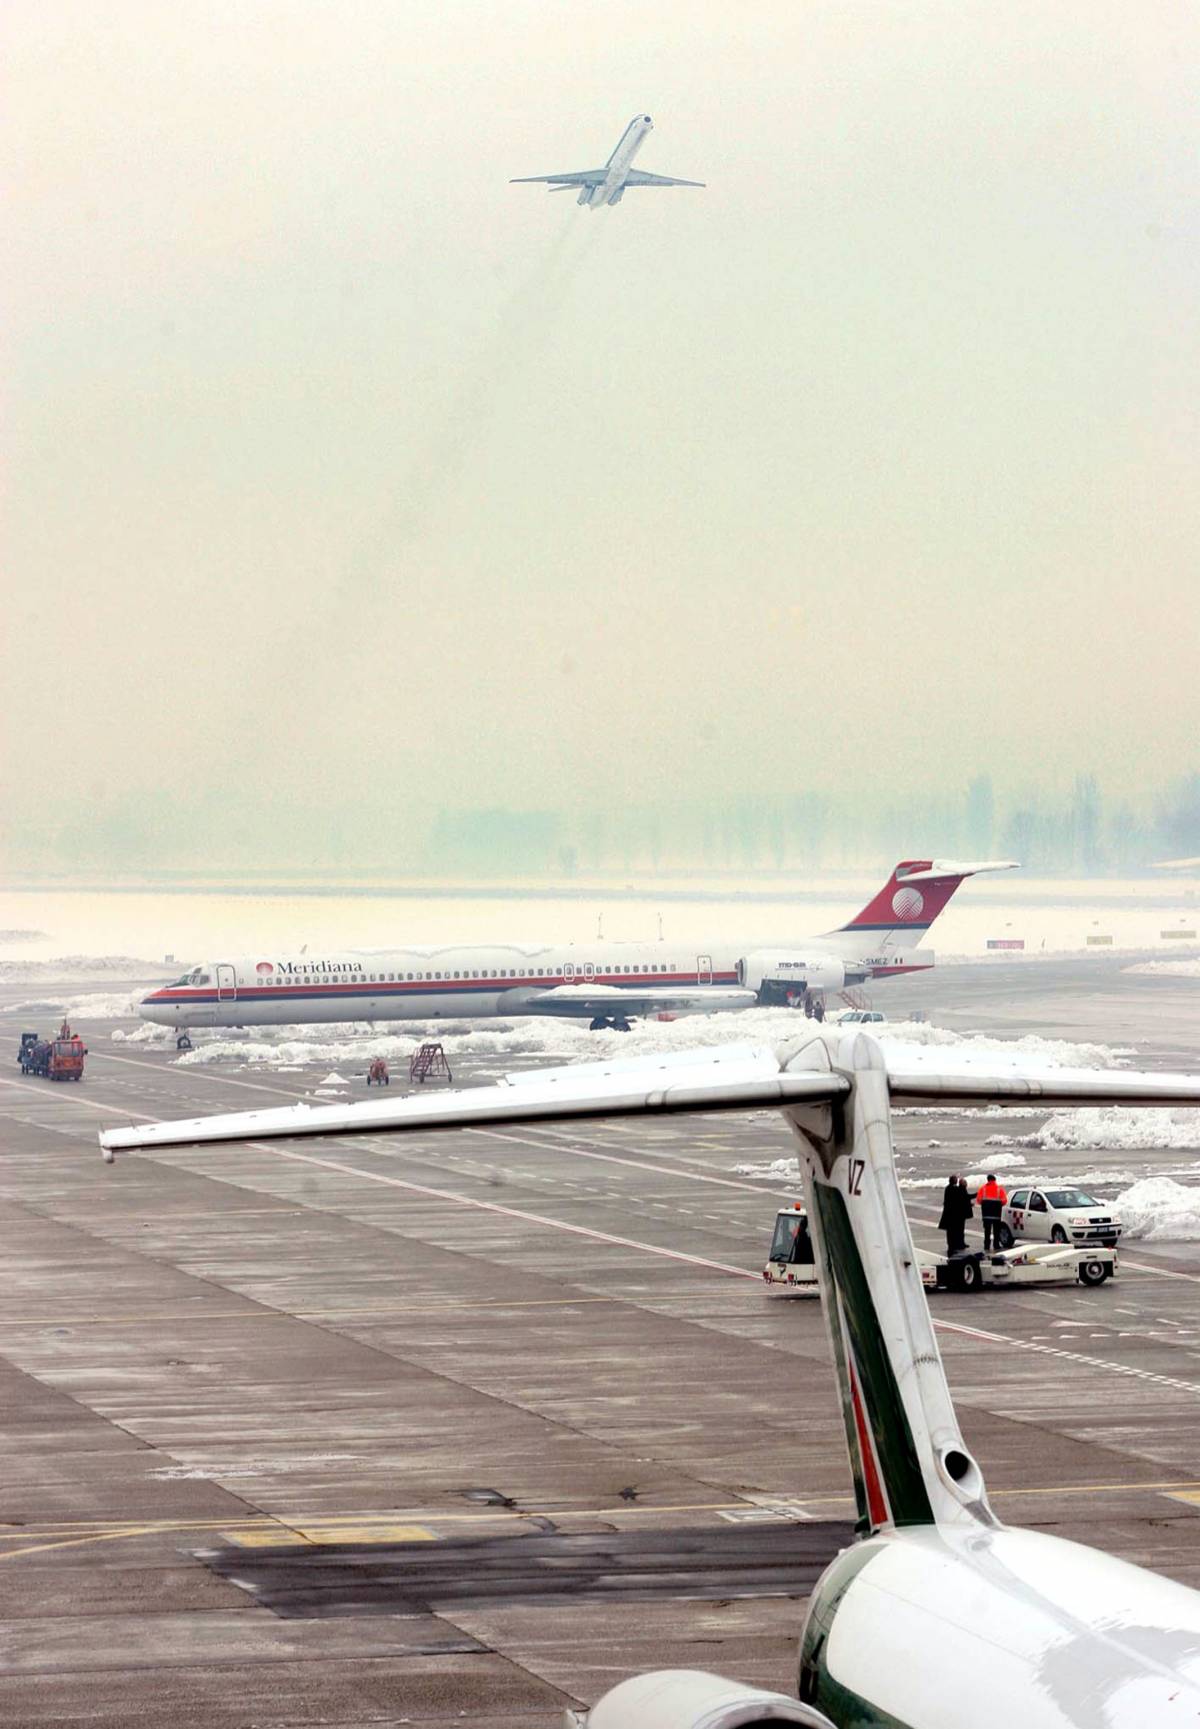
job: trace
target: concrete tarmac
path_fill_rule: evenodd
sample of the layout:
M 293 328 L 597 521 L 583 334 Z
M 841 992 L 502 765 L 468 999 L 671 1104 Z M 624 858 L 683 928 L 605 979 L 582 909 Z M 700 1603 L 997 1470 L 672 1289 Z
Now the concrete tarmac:
M 254 1725 L 544 1725 L 636 1670 L 679 1663 L 790 1690 L 804 1598 L 852 1517 L 845 1452 L 821 1318 L 815 1300 L 769 1298 L 759 1278 L 775 1210 L 793 1191 L 735 1170 L 790 1155 L 789 1133 L 773 1114 L 172 1151 L 101 1165 L 96 1127 L 140 1117 L 176 1117 L 305 1097 L 325 1072 L 256 1075 L 240 1065 L 178 1067 L 172 1051 L 113 1041 L 114 1023 L 89 1023 L 86 1080 L 61 1086 L 3 1070 L 0 1094 L 0 1721 L 21 1724 Z M 964 1427 L 1002 1518 L 1096 1544 L 1200 1587 L 1200 1245 L 1130 1246 L 1115 1284 L 934 1297 L 943 1354 Z M 1200 995 L 1193 980 L 1140 976 L 1091 960 L 950 968 L 877 997 L 890 1014 L 920 1006 L 945 1026 L 1130 1044 L 1147 1065 L 1200 1067 Z M 899 1160 L 910 1177 L 985 1167 L 992 1118 L 899 1118 Z M 908 1192 L 917 1240 L 935 1245 L 936 1189 Z M 1079 1174 L 1080 1156 L 1029 1154 L 1029 1174 Z M 27 1012 L 0 1005 L 0 1046 L 14 1055 Z M 1042 1119 L 1009 1115 L 999 1128 L 1020 1135 Z

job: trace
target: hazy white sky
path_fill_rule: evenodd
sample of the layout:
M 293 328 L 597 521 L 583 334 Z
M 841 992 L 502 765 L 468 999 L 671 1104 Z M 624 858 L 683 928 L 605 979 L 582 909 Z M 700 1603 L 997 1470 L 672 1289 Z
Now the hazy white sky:
M 522 805 L 853 784 L 931 786 L 989 768 L 1000 782 L 1050 786 L 1082 767 L 1119 793 L 1197 763 L 1199 127 L 1194 86 L 1200 14 L 1164 0 L 995 0 L 504 3 L 10 0 L 3 13 L 7 132 L 4 785 L 17 815 L 36 799 L 22 740 L 63 718 L 75 746 L 55 763 L 58 792 L 234 787 Z M 639 109 L 657 122 L 638 166 L 709 182 L 706 191 L 631 192 L 618 209 L 593 212 L 508 176 L 598 165 Z

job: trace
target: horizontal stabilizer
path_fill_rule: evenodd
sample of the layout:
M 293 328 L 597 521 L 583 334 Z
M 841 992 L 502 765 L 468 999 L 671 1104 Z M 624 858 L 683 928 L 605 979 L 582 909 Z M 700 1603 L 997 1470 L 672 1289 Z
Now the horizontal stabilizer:
M 897 867 L 896 876 L 898 881 L 907 884 L 930 881 L 937 881 L 949 878 L 962 879 L 975 874 L 1004 871 L 1020 868 L 1019 861 L 998 861 L 964 862 L 945 860 L 936 860 L 913 869 L 903 866 Z
M 739 1055 L 726 1062 L 709 1052 L 711 1060 L 681 1066 L 666 1058 L 655 1073 L 633 1075 L 622 1072 L 618 1064 L 608 1076 L 582 1065 L 582 1071 L 562 1070 L 549 1080 L 535 1073 L 520 1087 L 503 1084 L 429 1096 L 320 1107 L 296 1106 L 101 1131 L 99 1140 L 107 1158 L 117 1150 L 214 1142 L 462 1128 L 493 1122 L 537 1122 L 639 1114 L 745 1110 L 827 1101 L 846 1095 L 850 1085 L 843 1077 L 825 1072 L 782 1073 L 772 1052 L 747 1062 Z
M 1111 1104 L 1130 1106 L 1200 1106 L 1200 1075 L 1044 1068 L 992 1073 L 968 1070 L 944 1073 L 915 1066 L 907 1070 L 889 1065 L 888 1091 L 896 1104 L 983 1103 L 1014 1107 L 1043 1106 L 1056 1109 Z
M 629 170 L 624 183 L 627 188 L 642 186 L 646 187 L 655 186 L 674 186 L 704 187 L 706 183 L 657 175 L 643 171 Z
M 607 169 L 590 170 L 529 177 L 516 177 L 510 180 L 509 184 L 528 183 L 545 183 L 557 186 L 594 186 L 603 182 L 607 176 Z

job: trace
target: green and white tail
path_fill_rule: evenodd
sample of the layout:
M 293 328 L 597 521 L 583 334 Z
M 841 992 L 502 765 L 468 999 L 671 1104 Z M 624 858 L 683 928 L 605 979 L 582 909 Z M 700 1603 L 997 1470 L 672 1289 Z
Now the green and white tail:
M 861 1529 L 863 1533 L 919 1525 L 995 1525 L 981 1473 L 965 1447 L 948 1389 L 896 1176 L 891 1133 L 888 1076 L 880 1047 L 867 1037 L 853 1035 L 825 1043 L 834 1067 L 852 1084 L 845 1100 L 818 1107 L 792 1107 L 787 1113 L 802 1145 L 808 1213 L 837 1373 Z M 807 1068 L 816 1052 L 811 1044 L 795 1060 Z

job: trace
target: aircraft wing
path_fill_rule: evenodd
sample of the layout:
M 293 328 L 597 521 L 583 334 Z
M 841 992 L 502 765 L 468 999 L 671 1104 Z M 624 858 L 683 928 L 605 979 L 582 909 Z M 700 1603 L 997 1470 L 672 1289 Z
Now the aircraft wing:
M 704 187 L 706 183 L 657 175 L 643 171 L 629 170 L 624 183 L 627 189 L 637 186 L 681 186 Z
M 326 1135 L 468 1128 L 482 1123 L 565 1121 L 611 1116 L 708 1111 L 741 1111 L 837 1099 L 849 1092 L 849 1081 L 826 1070 L 782 1073 L 775 1052 L 765 1048 L 732 1047 L 646 1059 L 619 1059 L 609 1064 L 586 1064 L 526 1075 L 518 1086 L 508 1082 L 442 1094 L 313 1107 L 306 1104 L 101 1131 L 100 1144 L 107 1162 L 117 1150 Z
M 592 186 L 600 184 L 607 178 L 608 169 L 596 169 L 538 176 L 511 178 L 509 184 L 526 183 L 545 183 L 557 186 Z
M 550 987 L 545 990 L 511 992 L 511 1011 L 514 1015 L 545 1014 L 579 1018 L 591 1018 L 614 1015 L 641 1016 L 661 1012 L 712 1009 L 716 996 L 722 1011 L 751 1007 L 758 1001 L 754 992 L 734 986 L 653 987 L 631 988 L 587 982 Z

